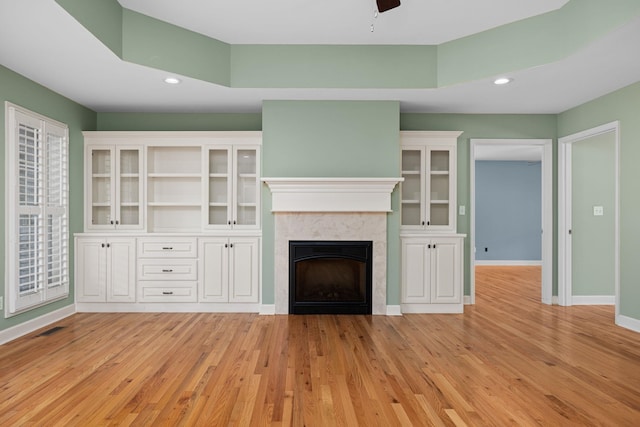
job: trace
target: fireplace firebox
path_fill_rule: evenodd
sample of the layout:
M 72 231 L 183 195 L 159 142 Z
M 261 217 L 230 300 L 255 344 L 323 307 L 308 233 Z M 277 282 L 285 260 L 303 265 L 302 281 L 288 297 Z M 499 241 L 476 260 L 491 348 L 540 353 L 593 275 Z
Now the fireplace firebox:
M 372 241 L 289 241 L 289 313 L 294 314 L 372 314 Z

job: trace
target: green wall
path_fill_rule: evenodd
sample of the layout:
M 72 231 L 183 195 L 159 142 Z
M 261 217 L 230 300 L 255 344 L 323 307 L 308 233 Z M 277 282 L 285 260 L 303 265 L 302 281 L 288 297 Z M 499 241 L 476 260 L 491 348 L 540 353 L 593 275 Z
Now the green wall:
M 640 224 L 637 219 L 637 213 L 640 209 L 640 193 L 637 189 L 637 184 L 640 180 L 640 171 L 637 164 L 640 157 L 640 121 L 638 117 L 640 102 L 640 83 L 636 83 L 560 114 L 558 118 L 558 136 L 563 137 L 601 125 L 619 120 L 620 126 L 619 179 L 620 185 L 620 314 L 640 321 L 640 287 L 638 283 L 640 276 L 640 264 L 638 260 L 638 243 L 640 239 Z
M 263 105 L 263 177 L 400 177 L 399 118 L 399 102 L 393 101 L 265 101 Z M 399 283 L 400 279 L 398 193 L 397 188 L 392 197 L 393 213 L 388 214 L 387 229 L 388 247 L 387 276 L 387 304 L 399 305 Z M 267 188 L 263 188 L 263 304 L 274 304 L 274 220 L 271 211 L 271 196 Z
M 491 115 L 473 114 L 401 114 L 400 130 L 422 130 L 461 131 L 465 132 L 458 138 L 457 189 L 457 200 L 459 205 L 467 206 L 467 215 L 457 217 L 457 231 L 468 236 L 465 240 L 464 295 L 470 295 L 470 258 L 471 252 L 469 235 L 470 227 L 470 139 L 477 138 L 513 138 L 554 139 L 554 173 L 553 182 L 554 218 L 556 218 L 556 189 L 557 185 L 555 144 L 556 130 L 556 115 L 515 115 L 495 114 Z M 553 282 L 553 294 L 557 296 L 557 267 L 554 261 Z M 557 247 L 557 239 L 554 238 L 554 260 Z M 558 228 L 554 220 L 554 237 Z
M 0 331 L 72 304 L 74 291 L 73 280 L 73 250 L 72 239 L 73 233 L 82 231 L 83 215 L 83 143 L 81 130 L 95 130 L 96 122 L 96 113 L 35 83 L 0 65 L 0 100 L 2 104 L 2 120 L 0 120 L 0 138 L 3 143 L 0 152 L 0 189 L 2 205 L 0 212 L 0 250 L 0 259 L 5 259 L 5 180 L 5 137 L 4 102 L 7 101 L 66 124 L 69 126 L 69 145 L 70 219 L 69 223 L 70 239 L 70 297 L 7 319 L 0 315 Z M 3 261 L 0 265 L 2 284 L 0 288 L 0 295 L 4 295 L 5 287 L 5 265 Z
M 615 132 L 607 132 L 572 144 L 572 157 L 571 161 L 572 177 L 571 225 L 572 255 L 572 295 L 602 296 L 606 295 L 611 296 L 615 295 L 614 279 L 615 275 L 615 190 Z M 603 216 L 594 216 L 593 206 L 603 206 Z

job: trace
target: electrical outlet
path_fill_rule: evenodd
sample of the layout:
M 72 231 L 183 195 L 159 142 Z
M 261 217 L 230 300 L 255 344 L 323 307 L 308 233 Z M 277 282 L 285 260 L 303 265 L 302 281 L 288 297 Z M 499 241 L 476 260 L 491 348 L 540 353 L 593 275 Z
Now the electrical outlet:
M 1 311 L 4 307 L 3 306 L 3 296 L 0 296 L 0 309 Z

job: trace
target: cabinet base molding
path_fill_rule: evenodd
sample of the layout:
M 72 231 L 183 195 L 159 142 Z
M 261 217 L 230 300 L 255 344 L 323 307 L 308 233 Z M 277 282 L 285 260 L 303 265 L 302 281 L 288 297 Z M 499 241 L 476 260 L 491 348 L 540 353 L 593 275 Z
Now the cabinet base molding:
M 434 314 L 452 314 L 463 313 L 464 309 L 463 304 L 423 304 L 413 303 L 411 304 L 402 304 L 401 307 L 402 313 L 407 314 L 415 314 L 419 313 Z
M 256 303 L 161 303 L 153 302 L 155 303 L 76 303 L 76 312 L 121 313 L 169 312 L 180 313 L 260 313 L 262 304 Z
M 402 307 L 399 305 L 387 305 L 386 308 L 386 315 L 389 316 L 402 316 Z

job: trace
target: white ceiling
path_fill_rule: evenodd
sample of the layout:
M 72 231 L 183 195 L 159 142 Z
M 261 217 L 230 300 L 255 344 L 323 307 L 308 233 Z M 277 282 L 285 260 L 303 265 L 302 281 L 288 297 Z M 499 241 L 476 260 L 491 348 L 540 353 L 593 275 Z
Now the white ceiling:
M 399 100 L 403 112 L 516 113 L 558 113 L 640 80 L 640 57 L 637 46 L 640 39 L 640 19 L 636 19 L 563 61 L 510 73 L 516 80 L 505 87 L 495 87 L 488 79 L 435 89 L 233 89 L 185 77 L 180 85 L 170 86 L 163 83 L 166 72 L 122 61 L 118 58 L 52 0 L 0 0 L 0 64 L 5 66 L 95 111 L 196 112 L 260 112 L 262 100 L 282 99 L 347 100 Z M 309 43 L 434 44 L 562 7 L 566 0 L 403 0 L 400 7 L 373 17 L 374 0 L 271 0 L 237 0 L 224 2 L 213 0 L 119 0 L 124 6 L 231 43 Z M 376 31 L 369 31 L 373 22 Z

